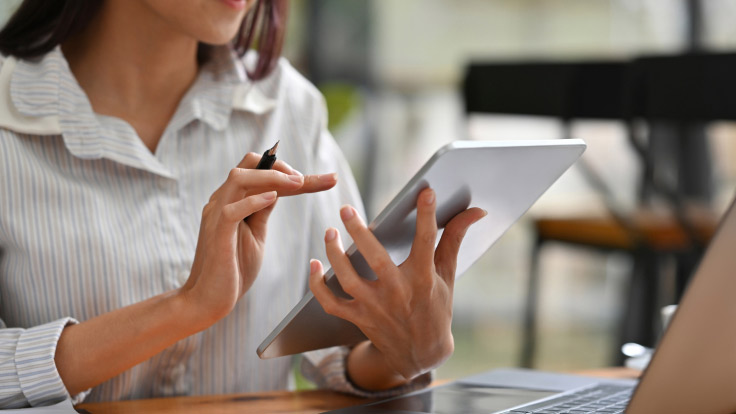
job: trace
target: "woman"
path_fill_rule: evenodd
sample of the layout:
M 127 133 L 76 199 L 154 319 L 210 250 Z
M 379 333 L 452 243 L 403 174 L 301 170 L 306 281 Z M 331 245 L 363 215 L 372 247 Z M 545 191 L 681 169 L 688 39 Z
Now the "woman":
M 435 252 L 434 194 L 430 188 L 419 195 L 417 233 L 410 258 L 396 267 L 360 218 L 360 200 L 343 158 L 325 128 L 325 115 L 320 94 L 283 60 L 278 60 L 287 4 L 282 0 L 112 0 L 64 1 L 26 0 L 0 35 L 0 96 L 0 318 L 0 407 L 43 405 L 65 398 L 100 400 L 251 391 L 286 387 L 290 369 L 288 358 L 260 361 L 254 356 L 257 344 L 302 295 L 307 283 L 304 271 L 308 258 L 326 256 L 352 300 L 337 298 L 324 286 L 322 262 L 311 260 L 308 285 L 327 311 L 356 323 L 370 340 L 350 349 L 340 348 L 307 354 L 306 372 L 322 386 L 373 397 L 425 386 L 428 371 L 445 360 L 454 349 L 450 329 L 456 252 L 467 228 L 486 213 L 469 208 L 450 221 Z M 372 283 L 358 277 L 345 257 L 339 231 L 343 226 L 380 277 Z M 261 151 L 280 139 L 280 159 L 272 171 L 253 170 Z M 260 27 L 260 54 L 243 55 L 253 40 L 254 27 Z M 311 237 L 324 231 L 324 242 Z

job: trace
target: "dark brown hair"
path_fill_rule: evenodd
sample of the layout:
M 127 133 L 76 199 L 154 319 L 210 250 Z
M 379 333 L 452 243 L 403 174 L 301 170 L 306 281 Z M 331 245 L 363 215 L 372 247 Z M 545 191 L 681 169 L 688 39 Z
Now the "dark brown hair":
M 102 0 L 24 0 L 5 26 L 0 32 L 0 53 L 23 59 L 35 59 L 47 53 L 70 37 L 84 30 L 99 11 Z M 232 44 L 237 54 L 241 57 L 258 41 L 259 57 L 254 69 L 248 71 L 249 77 L 255 80 L 261 79 L 269 74 L 275 66 L 280 55 L 283 43 L 288 5 L 286 0 L 257 0 L 256 4 L 246 15 Z M 208 58 L 210 45 L 200 44 L 198 58 L 201 63 Z M 258 26 L 261 30 L 256 37 Z

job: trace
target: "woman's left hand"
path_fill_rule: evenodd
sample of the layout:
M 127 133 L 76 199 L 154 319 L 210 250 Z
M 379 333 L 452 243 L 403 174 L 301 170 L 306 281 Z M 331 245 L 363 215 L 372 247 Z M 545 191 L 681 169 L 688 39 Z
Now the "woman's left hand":
M 350 205 L 341 208 L 341 218 L 359 250 L 377 276 L 377 280 L 367 280 L 358 275 L 345 253 L 337 229 L 329 228 L 325 236 L 327 256 L 344 291 L 354 299 L 346 299 L 335 296 L 325 284 L 322 264 L 315 259 L 311 263 L 310 288 L 326 312 L 354 323 L 370 340 L 383 357 L 386 365 L 409 380 L 438 366 L 452 354 L 454 345 L 451 329 L 453 290 L 458 250 L 468 227 L 485 216 L 486 212 L 478 208 L 470 208 L 458 214 L 446 225 L 441 239 L 435 250 L 437 227 L 435 215 L 436 199 L 433 189 L 424 189 L 418 197 L 416 232 L 409 257 L 401 264 L 396 266 L 385 249 Z

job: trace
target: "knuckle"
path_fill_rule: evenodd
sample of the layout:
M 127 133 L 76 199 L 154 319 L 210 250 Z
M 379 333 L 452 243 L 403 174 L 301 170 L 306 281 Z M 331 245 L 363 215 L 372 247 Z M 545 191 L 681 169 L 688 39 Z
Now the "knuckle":
M 237 219 L 236 214 L 235 208 L 231 205 L 227 205 L 222 208 L 222 217 L 228 221 L 233 221 Z
M 416 308 L 414 304 L 413 298 L 401 303 L 394 304 L 395 311 L 394 312 L 399 315 L 403 315 L 403 319 L 409 320 L 414 313 Z
M 255 195 L 248 195 L 243 199 L 245 204 L 250 208 L 258 208 L 263 205 L 267 203 L 268 201 L 263 198 L 258 194 L 253 194 Z
M 340 317 L 339 312 L 340 314 L 339 308 L 336 302 L 328 300 L 327 300 L 322 303 L 321 304 L 325 312 L 330 315 Z
M 212 199 L 203 207 L 202 212 L 202 217 L 204 218 L 209 216 L 214 208 L 215 204 L 216 204 L 215 200 Z
M 358 280 L 356 280 L 357 275 L 356 277 L 349 277 L 342 280 L 340 284 L 344 291 L 350 295 L 350 296 L 355 297 L 357 292 L 358 294 L 360 290 L 360 284 Z
M 223 190 L 223 184 L 214 191 L 211 195 L 208 201 L 211 202 L 217 200 Z
M 287 173 L 273 169 L 274 170 L 270 170 L 274 180 L 277 180 L 279 184 L 284 185 L 290 186 L 298 184 L 297 183 L 297 182 L 290 179 Z
M 428 244 L 434 244 L 436 240 L 436 233 L 434 232 L 425 232 L 420 234 L 420 239 L 423 243 Z
M 232 181 L 237 180 L 240 175 L 240 169 L 238 168 L 234 168 L 230 170 L 228 174 L 227 181 Z
M 451 357 L 454 352 L 454 339 L 451 333 L 449 333 L 446 338 L 442 342 L 440 349 L 440 357 L 442 361 L 443 361 Z
M 416 298 L 421 298 L 423 299 L 431 296 L 434 289 L 433 276 L 432 278 L 430 274 L 430 278 L 424 277 L 429 273 L 425 272 L 421 272 L 422 274 L 420 278 L 416 278 L 414 282 L 410 286 L 405 289 L 404 294 L 409 295 Z
M 454 273 L 451 271 L 447 268 L 454 269 L 454 267 L 452 263 L 448 263 L 448 260 L 443 260 L 442 262 L 436 265 L 436 271 L 439 276 L 443 278 L 447 278 L 450 273 Z
M 465 232 L 459 232 L 454 234 L 452 239 L 454 243 L 458 246 L 460 246 L 464 238 L 465 234 Z
M 308 188 L 311 186 L 315 185 L 317 182 L 317 181 L 316 177 L 309 175 L 305 175 L 303 178 L 303 186 Z
M 394 267 L 394 263 L 388 258 L 383 256 L 374 259 L 372 267 L 375 273 L 379 275 L 384 274 L 384 275 L 391 271 Z

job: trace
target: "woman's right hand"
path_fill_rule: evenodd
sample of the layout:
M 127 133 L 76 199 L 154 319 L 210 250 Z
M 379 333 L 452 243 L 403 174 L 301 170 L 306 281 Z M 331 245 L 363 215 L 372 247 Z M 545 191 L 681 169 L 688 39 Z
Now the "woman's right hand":
M 336 175 L 302 176 L 283 162 L 277 161 L 273 170 L 254 170 L 261 155 L 249 154 L 231 172 L 223 185 L 214 192 L 203 211 L 198 242 L 189 279 L 182 287 L 100 315 L 79 324 L 65 327 L 59 339 L 54 359 L 58 372 L 69 392 L 73 395 L 103 382 L 141 362 L 150 358 L 175 342 L 207 328 L 229 313 L 243 294 L 251 287 L 259 271 L 263 255 L 268 217 L 278 197 L 326 190 L 336 185 Z
M 203 210 L 199 236 L 193 264 L 189 278 L 179 291 L 184 298 L 188 308 L 194 311 L 202 330 L 228 314 L 252 285 L 261 267 L 267 230 L 267 221 L 278 197 L 323 191 L 333 187 L 336 183 L 336 174 L 313 175 L 303 176 L 282 161 L 277 161 L 271 170 L 258 170 L 254 169 L 260 159 L 260 154 L 248 153 L 236 168 L 232 169 L 227 179 L 213 194 Z

